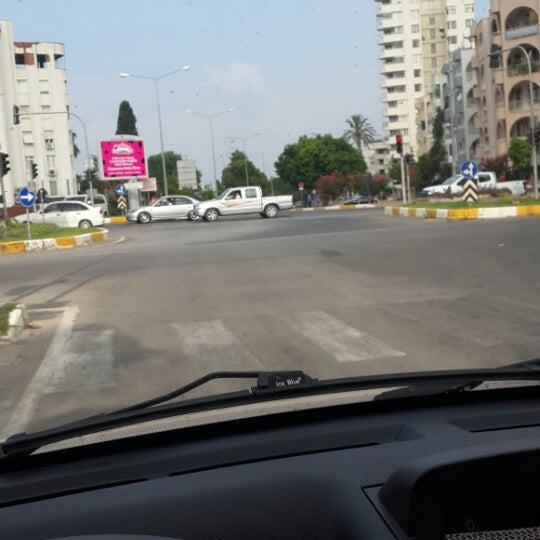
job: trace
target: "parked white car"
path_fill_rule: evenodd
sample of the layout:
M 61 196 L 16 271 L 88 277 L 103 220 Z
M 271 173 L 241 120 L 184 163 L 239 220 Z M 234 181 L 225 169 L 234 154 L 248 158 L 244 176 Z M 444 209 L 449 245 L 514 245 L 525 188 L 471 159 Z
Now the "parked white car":
M 100 226 L 104 224 L 104 217 L 98 207 L 93 207 L 84 203 L 76 201 L 59 201 L 45 205 L 39 211 L 22 214 L 13 219 L 18 222 L 24 223 L 28 221 L 31 223 L 41 223 L 54 224 L 63 227 L 76 227 L 87 228 L 95 226 Z
M 94 191 L 93 198 L 94 200 L 93 205 L 91 198 L 89 194 L 85 194 L 75 195 L 66 196 L 64 200 L 69 201 L 77 201 L 82 202 L 90 206 L 94 206 L 99 208 L 104 216 L 109 216 L 109 208 L 107 198 L 102 194 L 98 193 Z
M 200 202 L 191 197 L 180 195 L 169 195 L 169 196 L 159 198 L 154 204 L 140 207 L 137 209 L 131 210 L 126 214 L 126 218 L 130 221 L 142 223 L 147 223 L 154 220 L 161 220 L 184 219 L 194 220 L 198 219 L 197 215 L 194 210 L 194 206 Z
M 521 195 L 526 193 L 526 182 L 522 180 L 499 182 L 494 172 L 486 171 L 477 173 L 478 186 L 480 190 L 485 189 L 509 190 L 515 195 Z M 439 194 L 452 194 L 458 196 L 462 193 L 462 187 L 469 178 L 465 177 L 461 174 L 457 174 L 447 179 L 440 184 L 426 187 L 420 193 L 420 197 L 427 197 Z

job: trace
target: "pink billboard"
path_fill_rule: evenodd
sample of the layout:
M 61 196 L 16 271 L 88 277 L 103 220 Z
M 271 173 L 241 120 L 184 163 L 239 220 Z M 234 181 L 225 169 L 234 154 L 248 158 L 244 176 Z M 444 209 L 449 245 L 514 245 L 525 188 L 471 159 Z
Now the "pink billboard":
M 132 139 L 112 139 L 100 141 L 100 145 L 102 169 L 102 179 L 117 179 L 139 177 L 148 177 L 144 149 L 144 144 L 142 139 Z

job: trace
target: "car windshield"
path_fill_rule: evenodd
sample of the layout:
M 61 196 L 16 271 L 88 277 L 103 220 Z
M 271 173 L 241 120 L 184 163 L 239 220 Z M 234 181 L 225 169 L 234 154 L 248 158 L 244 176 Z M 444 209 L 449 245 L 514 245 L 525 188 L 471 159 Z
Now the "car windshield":
M 278 372 L 297 370 L 316 380 L 503 366 L 539 357 L 540 259 L 538 221 L 537 127 L 540 110 L 539 2 L 487 0 L 298 0 L 281 2 L 237 0 L 94 1 L 77 10 L 66 0 L 4 0 L 0 12 L 0 167 L 0 439 L 22 432 L 33 432 L 149 400 L 213 372 Z M 254 381 L 222 377 L 174 399 L 182 401 L 252 388 Z M 489 185 L 455 184 L 463 170 L 463 178 L 489 172 Z M 81 202 L 67 212 L 63 198 Z M 424 189 L 441 183 L 449 189 Z
M 461 176 L 459 175 L 455 175 L 448 178 L 443 182 L 442 181 L 442 185 L 450 185 L 456 182 Z

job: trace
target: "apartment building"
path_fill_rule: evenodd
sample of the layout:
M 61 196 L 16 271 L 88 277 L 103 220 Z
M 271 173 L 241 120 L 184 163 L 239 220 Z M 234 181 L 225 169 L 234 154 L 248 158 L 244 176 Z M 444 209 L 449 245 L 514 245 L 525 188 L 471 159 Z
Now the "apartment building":
M 0 150 L 8 154 L 11 170 L 3 180 L 7 205 L 14 205 L 20 187 L 31 186 L 32 178 L 32 162 L 37 165 L 38 174 L 35 189 L 45 188 L 50 196 L 76 194 L 72 135 L 68 113 L 68 99 L 66 75 L 63 65 L 64 49 L 63 44 L 55 43 L 13 41 L 11 21 L 0 21 Z M 20 123 L 14 123 L 13 105 L 19 106 Z
M 477 82 L 474 88 L 474 98 L 478 100 L 478 111 L 473 122 L 478 131 L 478 139 L 473 157 L 479 159 L 500 156 L 507 152 L 510 139 L 516 137 L 526 137 L 530 134 L 532 119 L 537 127 L 540 102 L 540 40 L 538 20 L 540 9 L 540 0 L 492 0 L 489 16 L 474 26 L 472 36 L 476 44 L 476 54 L 473 60 L 473 66 L 477 75 Z M 490 66 L 490 54 L 493 45 L 500 48 L 501 54 L 499 67 L 495 69 Z
M 443 67 L 443 72 L 446 78 L 443 88 L 444 110 L 444 142 L 448 159 L 454 173 L 458 172 L 462 163 L 468 160 L 476 154 L 476 147 L 478 143 L 478 131 L 474 124 L 478 109 L 478 101 L 474 96 L 474 88 L 476 84 L 475 72 L 472 67 L 475 52 L 469 41 L 469 47 L 458 49 L 451 53 L 450 59 Z
M 380 4 L 377 13 L 381 67 L 380 71 L 383 106 L 383 133 L 389 145 L 393 145 L 396 134 L 403 135 L 404 150 L 418 156 L 428 150 L 430 141 L 430 122 L 437 105 L 442 102 L 441 89 L 444 83 L 441 70 L 450 52 L 458 48 L 469 35 L 469 28 L 475 24 L 474 0 L 376 0 Z

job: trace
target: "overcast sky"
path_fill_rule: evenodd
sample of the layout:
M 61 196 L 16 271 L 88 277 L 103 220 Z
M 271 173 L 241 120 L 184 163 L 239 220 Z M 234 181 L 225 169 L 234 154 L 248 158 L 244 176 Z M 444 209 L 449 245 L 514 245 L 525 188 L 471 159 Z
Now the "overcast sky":
M 376 17 L 377 3 L 372 0 L 172 0 L 132 1 L 2 0 L 0 19 L 12 21 L 14 41 L 48 41 L 64 43 L 70 107 L 86 122 L 91 153 L 97 153 L 96 140 L 114 135 L 120 101 L 128 99 L 136 115 L 139 135 L 143 137 L 149 154 L 160 153 L 154 82 L 138 78 L 120 79 L 120 72 L 157 77 L 189 64 L 190 70 L 162 78 L 159 83 L 165 148 L 194 158 L 203 173 L 203 183 L 210 183 L 213 178 L 210 123 L 206 117 L 185 114 L 185 109 L 212 115 L 234 106 L 234 111 L 213 118 L 217 176 L 235 148 L 243 148 L 242 141 L 230 141 L 229 137 L 248 137 L 256 133 L 261 134 L 245 142 L 248 156 L 260 169 L 273 173 L 273 163 L 286 144 L 296 141 L 301 134 L 324 133 L 340 136 L 345 128 L 345 119 L 356 113 L 366 116 L 379 133 L 381 126 L 381 107 Z M 477 18 L 487 15 L 490 0 L 476 0 Z M 81 131 L 74 121 L 74 131 Z

